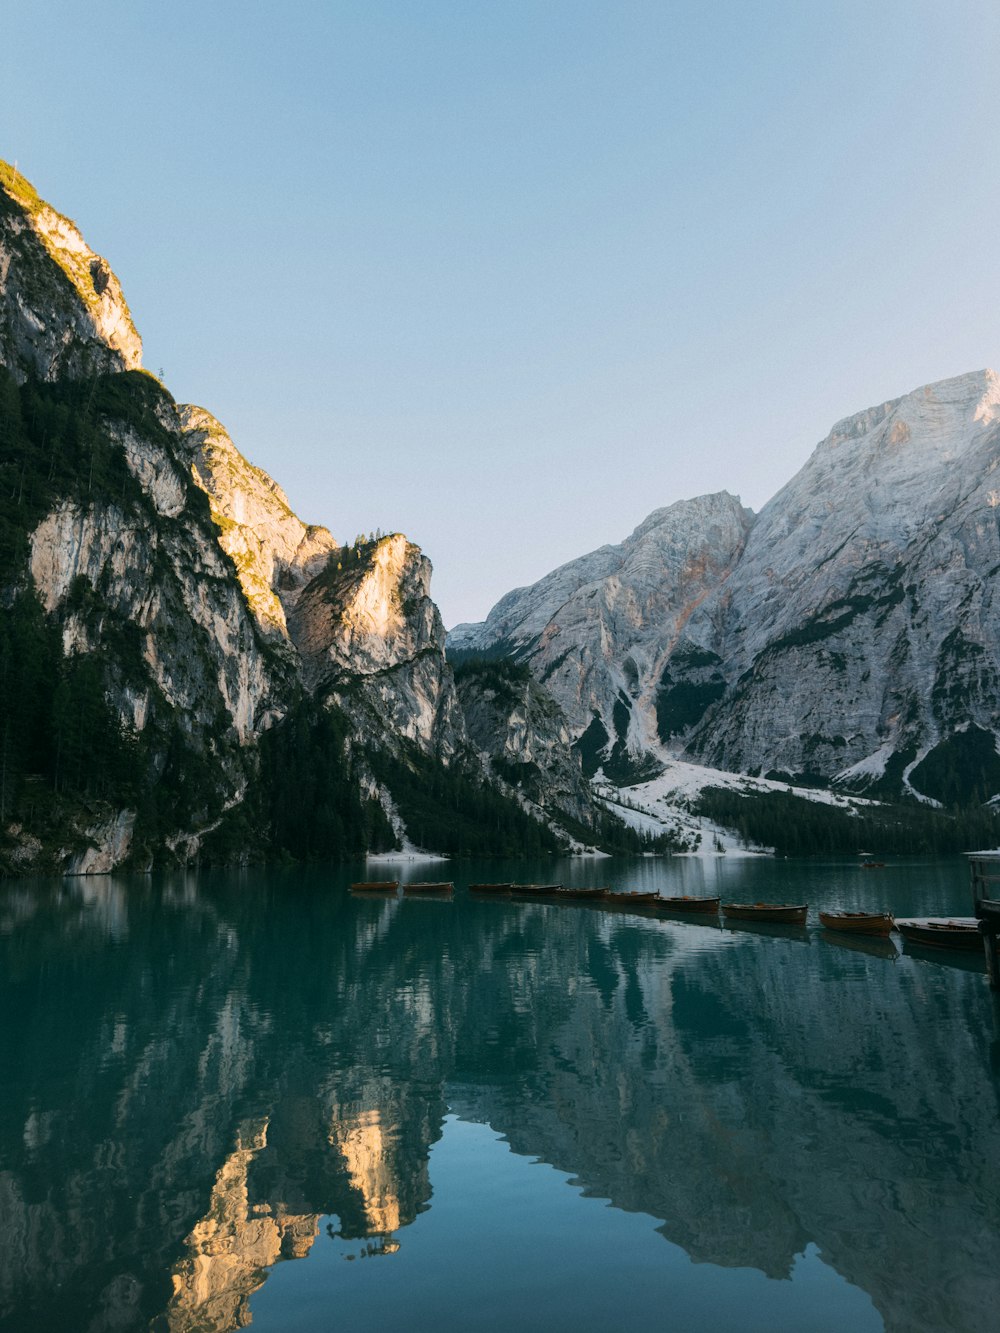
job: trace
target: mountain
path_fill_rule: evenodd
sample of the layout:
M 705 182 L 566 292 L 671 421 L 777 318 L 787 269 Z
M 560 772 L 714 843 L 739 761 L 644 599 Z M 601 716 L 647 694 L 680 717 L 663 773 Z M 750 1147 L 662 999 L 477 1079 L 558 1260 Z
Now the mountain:
M 931 385 L 838 423 L 796 477 L 766 506 L 724 591 L 690 628 L 691 641 L 723 658 L 728 693 L 695 727 L 688 743 L 693 754 L 726 767 L 816 774 L 869 785 L 881 778 L 947 801 L 952 767 L 989 784 L 984 797 L 1000 788 L 1000 762 L 992 759 L 1000 716 L 1000 604 L 994 599 L 1000 563 L 1000 478 L 1000 380 L 989 370 Z
M 585 823 L 590 819 L 591 795 L 577 756 L 572 752 L 572 734 L 568 720 L 551 695 L 536 683 L 529 670 L 508 661 L 468 663 L 455 669 L 456 683 L 470 741 L 479 749 L 495 772 L 510 781 L 541 807 L 551 803 L 563 814 Z
M 0 165 L 0 361 L 20 380 L 32 375 L 46 381 L 141 368 L 142 346 L 120 286 L 106 261 L 90 249 L 73 223 L 42 201 L 28 181 L 5 162 Z
M 754 516 L 734 497 L 724 492 L 683 502 L 655 511 L 619 546 L 605 546 L 563 566 L 530 587 L 514 590 L 499 601 L 481 625 L 458 625 L 449 636 L 449 653 L 456 662 L 469 655 L 510 656 L 526 665 L 558 702 L 578 734 L 586 770 L 595 771 L 599 755 L 609 776 L 635 776 L 650 769 L 649 750 L 657 741 L 656 703 L 659 681 L 691 615 L 733 568 L 743 550 Z
M 464 745 L 464 725 L 443 653 L 444 629 L 430 594 L 431 562 L 400 533 L 342 547 L 325 528 L 305 525 L 292 511 L 280 486 L 241 456 L 222 426 L 202 408 L 183 407 L 180 416 L 193 476 L 207 493 L 219 545 L 232 560 L 247 603 L 259 629 L 277 648 L 287 651 L 308 694 L 336 704 L 360 728 L 409 739 L 428 755 L 453 757 Z
M 613 778 L 647 772 L 651 762 L 683 755 L 723 769 L 955 802 L 986 798 L 1000 791 L 996 740 L 1000 723 L 1000 607 L 993 596 L 1000 567 L 1000 380 L 989 370 L 936 383 L 838 422 L 798 474 L 754 518 L 730 496 L 709 496 L 654 512 L 620 548 L 603 548 L 502 599 L 481 625 L 456 627 L 449 644 L 459 654 L 509 655 L 525 663 L 568 712 L 588 764 Z M 635 561 L 646 542 L 650 561 Z
M 296 517 L 279 485 L 243 457 L 218 421 L 202 408 L 177 403 L 164 385 L 141 368 L 141 344 L 119 284 L 106 261 L 14 169 L 0 163 L 0 773 L 0 872 L 102 872 L 115 866 L 354 854 L 410 843 L 451 851 L 553 850 L 570 842 L 549 827 L 558 792 L 526 792 L 497 773 L 469 738 L 445 649 L 444 627 L 430 595 L 431 562 L 401 534 L 376 534 L 349 545 Z M 593 824 L 597 809 L 573 794 L 572 814 Z

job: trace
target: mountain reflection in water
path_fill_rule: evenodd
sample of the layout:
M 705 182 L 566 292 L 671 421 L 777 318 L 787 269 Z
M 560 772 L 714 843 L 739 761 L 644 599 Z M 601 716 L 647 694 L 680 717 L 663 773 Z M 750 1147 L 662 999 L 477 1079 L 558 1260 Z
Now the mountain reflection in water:
M 224 1331 L 248 1322 L 251 1297 L 280 1260 L 305 1258 L 333 1234 L 360 1256 L 392 1255 L 433 1197 L 428 1162 L 446 1113 L 492 1125 L 518 1154 L 551 1163 L 616 1208 L 649 1214 L 695 1262 L 785 1277 L 811 1244 L 846 1281 L 868 1293 L 889 1330 L 973 1330 L 1000 1306 L 1000 1135 L 994 1007 L 981 975 L 877 948 L 837 948 L 814 932 L 731 930 L 551 904 L 481 901 L 459 892 L 453 903 L 352 900 L 344 874 L 308 873 L 1 886 L 0 891 L 0 1038 L 5 1095 L 0 1101 L 0 1325 L 14 1329 Z

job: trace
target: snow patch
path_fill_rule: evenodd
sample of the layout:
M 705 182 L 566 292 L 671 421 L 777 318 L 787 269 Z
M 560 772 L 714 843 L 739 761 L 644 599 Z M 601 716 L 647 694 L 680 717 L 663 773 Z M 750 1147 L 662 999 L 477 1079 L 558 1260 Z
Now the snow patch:
M 444 855 L 425 852 L 404 839 L 404 848 L 398 851 L 379 853 L 371 853 L 366 856 L 366 861 L 370 863 L 405 864 L 416 863 L 442 862 L 451 859 Z
M 639 831 L 658 833 L 669 831 L 698 846 L 684 854 L 707 858 L 721 855 L 740 856 L 773 855 L 773 849 L 746 846 L 736 834 L 691 811 L 705 788 L 714 787 L 745 793 L 781 792 L 853 813 L 859 805 L 878 805 L 876 801 L 831 790 L 797 786 L 771 779 L 759 778 L 673 759 L 662 749 L 655 754 L 664 765 L 664 772 L 650 781 L 625 788 L 615 787 L 601 776 L 592 781 L 595 796 L 620 819 Z

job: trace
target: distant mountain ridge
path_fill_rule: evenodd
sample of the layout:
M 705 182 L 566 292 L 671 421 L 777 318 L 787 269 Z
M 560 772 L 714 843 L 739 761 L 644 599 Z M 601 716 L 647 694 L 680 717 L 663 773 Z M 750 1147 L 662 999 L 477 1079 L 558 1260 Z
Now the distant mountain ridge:
M 754 517 L 725 492 L 655 511 L 620 548 L 603 548 L 500 600 L 482 624 L 455 627 L 448 648 L 460 654 L 510 655 L 527 665 L 568 713 L 590 769 L 643 772 L 664 755 L 685 755 L 733 772 L 782 775 L 949 800 L 1000 793 L 996 739 L 1000 725 L 1000 608 L 995 594 L 1000 556 L 1000 379 L 987 369 L 936 383 L 839 421 L 797 475 Z M 650 539 L 659 567 L 636 566 L 628 556 Z

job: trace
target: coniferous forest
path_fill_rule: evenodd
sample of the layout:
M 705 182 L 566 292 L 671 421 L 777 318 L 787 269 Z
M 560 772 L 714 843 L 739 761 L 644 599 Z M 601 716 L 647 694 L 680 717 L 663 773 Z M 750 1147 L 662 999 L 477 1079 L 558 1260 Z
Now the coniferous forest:
M 994 846 L 1000 834 L 1000 819 L 991 807 L 972 805 L 938 809 L 917 802 L 882 804 L 855 803 L 850 810 L 782 792 L 743 792 L 711 787 L 704 789 L 695 805 L 695 812 L 737 833 L 749 847 L 769 847 L 783 855 L 856 854 L 862 850 L 875 854 L 941 855 Z

